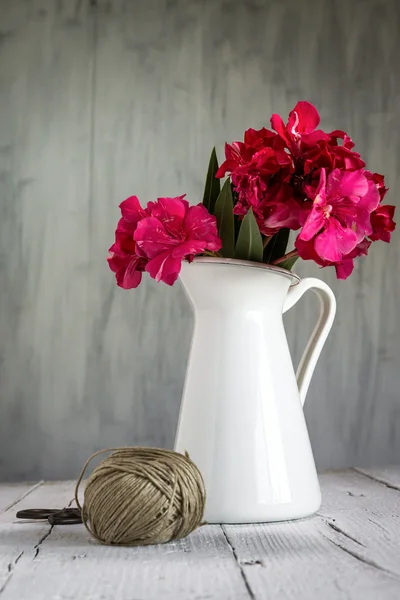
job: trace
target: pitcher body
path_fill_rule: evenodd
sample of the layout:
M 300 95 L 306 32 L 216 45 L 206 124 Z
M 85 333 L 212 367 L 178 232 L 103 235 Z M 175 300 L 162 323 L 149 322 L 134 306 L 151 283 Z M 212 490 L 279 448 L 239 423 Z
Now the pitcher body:
M 282 313 L 303 294 L 298 277 L 282 269 L 240 261 L 201 258 L 183 266 L 181 280 L 195 312 L 195 323 L 178 426 L 175 449 L 180 452 L 187 451 L 202 473 L 207 491 L 205 519 L 211 523 L 243 523 L 277 521 L 305 517 L 317 511 L 320 505 L 321 497 L 315 465 L 303 412 L 301 395 L 294 371 L 283 325 Z M 307 387 L 316 361 L 332 323 L 335 309 L 333 294 L 323 282 L 309 280 L 321 284 L 323 307 L 318 324 L 299 367 L 302 387 Z M 303 290 L 317 287 L 310 284 Z

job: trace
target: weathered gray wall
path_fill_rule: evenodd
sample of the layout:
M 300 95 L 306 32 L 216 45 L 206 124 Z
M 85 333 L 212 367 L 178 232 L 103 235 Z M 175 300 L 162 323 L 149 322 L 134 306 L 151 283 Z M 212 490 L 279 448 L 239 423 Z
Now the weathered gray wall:
M 199 202 L 209 150 L 215 142 L 221 154 L 224 140 L 239 139 L 245 128 L 266 125 L 272 111 L 286 115 L 298 99 L 309 99 L 319 107 L 324 127 L 348 129 L 372 169 L 386 173 L 391 190 L 388 200 L 395 203 L 400 189 L 399 166 L 400 71 L 400 2 L 396 0 L 113 0 L 107 1 L 1 0 L 0 74 L 0 479 L 21 479 L 74 477 L 88 454 L 99 447 L 128 444 L 172 445 L 192 324 L 189 307 L 178 285 L 171 289 L 148 280 L 138 290 L 130 293 L 117 289 L 104 261 L 118 215 L 117 203 L 134 192 L 144 201 L 163 195 L 187 193 L 191 202 Z M 348 282 L 337 282 L 333 272 L 302 264 L 298 273 L 319 275 L 333 286 L 338 298 L 338 319 L 316 371 L 305 409 L 317 462 L 320 467 L 395 462 L 400 460 L 400 402 L 399 235 L 390 246 L 378 243 Z M 289 314 L 286 325 L 294 355 L 297 360 L 315 318 L 313 297 L 307 297 Z

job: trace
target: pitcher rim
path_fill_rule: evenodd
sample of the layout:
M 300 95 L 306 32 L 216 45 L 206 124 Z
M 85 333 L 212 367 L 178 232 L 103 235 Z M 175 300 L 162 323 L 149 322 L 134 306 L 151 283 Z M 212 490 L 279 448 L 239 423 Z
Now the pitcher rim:
M 205 256 L 195 256 L 192 262 L 195 263 L 205 263 L 220 264 L 254 268 L 258 268 L 280 274 L 292 280 L 292 285 L 297 285 L 301 280 L 299 276 L 287 270 L 275 265 L 267 264 L 244 260 L 229 258 Z

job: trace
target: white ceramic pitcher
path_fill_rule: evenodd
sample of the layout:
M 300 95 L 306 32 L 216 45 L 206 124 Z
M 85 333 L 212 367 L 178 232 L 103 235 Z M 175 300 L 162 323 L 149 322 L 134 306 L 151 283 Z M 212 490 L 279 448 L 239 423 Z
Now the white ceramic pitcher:
M 181 280 L 195 311 L 195 325 L 179 420 L 175 449 L 180 452 L 187 451 L 202 473 L 207 491 L 205 519 L 211 523 L 243 523 L 287 520 L 308 516 L 317 511 L 322 500 L 308 434 L 302 408 L 313 371 L 334 319 L 336 304 L 333 292 L 324 282 L 314 278 L 300 279 L 289 271 L 268 265 L 236 260 L 201 257 L 182 265 Z M 293 306 L 309 288 L 316 293 L 322 305 L 318 322 L 298 367 L 296 381 L 281 315 Z

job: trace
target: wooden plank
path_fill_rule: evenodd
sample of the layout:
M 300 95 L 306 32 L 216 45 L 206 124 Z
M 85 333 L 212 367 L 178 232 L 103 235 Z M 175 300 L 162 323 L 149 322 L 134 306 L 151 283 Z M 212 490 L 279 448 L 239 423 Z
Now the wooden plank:
M 0 484 L 0 514 L 13 506 L 24 498 L 28 495 L 35 489 L 40 486 L 42 482 L 34 484 L 30 483 L 26 483 L 4 484 Z
M 205 526 L 184 540 L 154 547 L 136 548 L 110 547 L 102 546 L 91 540 L 81 526 L 56 527 L 51 536 L 42 544 L 40 557 L 19 569 L 7 588 L 2 600 L 42 600 L 47 593 L 60 600 L 72 599 L 77 600 L 97 599 L 108 600 L 126 600 L 130 599 L 151 600 L 197 600 L 201 599 L 230 600 L 246 600 L 250 597 L 231 551 L 219 526 Z
M 232 599 L 247 600 L 249 595 L 231 550 L 219 526 L 204 526 L 185 539 L 168 544 L 141 548 L 108 547 L 98 544 L 81 525 L 50 528 L 47 524 L 21 524 L 13 522 L 14 510 L 28 506 L 64 506 L 73 495 L 73 483 L 45 484 L 0 518 L 0 572 L 3 578 L 3 591 L 0 595 L 1 600 L 41 600 L 45 597 L 67 600 L 122 600 L 145 599 L 197 600 L 203 599 L 228 600 Z
M 343 473 L 331 473 L 321 476 L 323 503 L 319 516 L 303 521 L 250 526 L 223 526 L 250 589 L 257 600 L 273 598 L 289 600 L 318 600 L 322 597 L 327 600 L 334 600 L 338 598 L 372 600 L 379 598 L 398 600 L 400 592 L 400 493 L 351 471 Z
M 384 467 L 366 468 L 358 468 L 354 470 L 365 475 L 379 482 L 400 491 L 400 466 L 396 465 Z
M 46 522 L 30 522 L 18 521 L 15 517 L 16 511 L 28 508 L 61 508 L 67 505 L 73 498 L 73 485 L 70 481 L 66 483 L 44 484 L 32 489 L 31 493 L 25 495 L 16 503 L 0 515 L 0 596 L 2 600 L 5 596 L 7 589 L 13 578 L 17 569 L 23 569 L 25 562 L 29 563 L 37 558 L 41 550 L 42 545 L 53 528 Z

